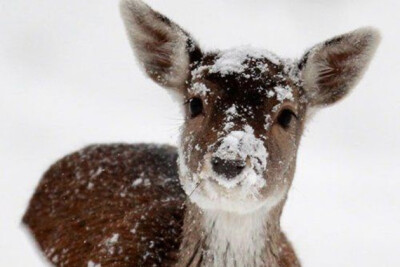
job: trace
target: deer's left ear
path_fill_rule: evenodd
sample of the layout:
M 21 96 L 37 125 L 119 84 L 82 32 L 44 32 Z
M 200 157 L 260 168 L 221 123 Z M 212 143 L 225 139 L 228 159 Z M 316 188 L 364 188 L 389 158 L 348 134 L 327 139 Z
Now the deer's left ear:
M 362 28 L 354 31 L 331 39 L 314 47 L 305 54 L 299 64 L 300 74 L 309 102 L 311 106 L 320 106 L 332 104 L 343 98 L 357 83 L 367 68 L 380 41 L 380 35 L 378 31 L 372 28 Z
M 121 12 L 127 31 L 130 40 L 135 53 L 144 70 L 149 77 L 162 86 L 179 90 L 186 80 L 190 70 L 190 65 L 201 58 L 201 52 L 194 40 L 183 30 L 176 24 L 161 14 L 151 8 L 140 0 L 121 0 L 120 5 Z

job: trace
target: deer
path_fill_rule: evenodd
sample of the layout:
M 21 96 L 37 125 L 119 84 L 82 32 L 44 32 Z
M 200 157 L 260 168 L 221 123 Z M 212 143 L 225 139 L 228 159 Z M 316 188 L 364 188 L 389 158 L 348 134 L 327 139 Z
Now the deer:
M 335 37 L 309 48 L 300 59 L 284 59 L 266 50 L 245 46 L 223 50 L 203 51 L 192 36 L 175 23 L 140 0 L 122 0 L 120 4 L 121 13 L 132 48 L 145 74 L 170 93 L 182 108 L 184 118 L 178 146 L 155 144 L 103 144 L 91 145 L 66 156 L 52 165 L 44 174 L 31 199 L 23 220 L 49 262 L 56 266 L 235 266 L 301 266 L 293 247 L 280 227 L 280 219 L 295 173 L 297 153 L 303 131 L 312 114 L 343 99 L 356 85 L 366 70 L 380 42 L 379 31 L 368 26 Z

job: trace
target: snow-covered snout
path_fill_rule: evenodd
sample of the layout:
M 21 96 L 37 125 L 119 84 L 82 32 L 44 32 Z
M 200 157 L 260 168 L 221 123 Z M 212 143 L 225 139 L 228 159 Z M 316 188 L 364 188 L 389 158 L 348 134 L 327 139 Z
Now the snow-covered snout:
M 254 131 L 251 126 L 246 125 L 242 131 L 232 131 L 222 138 L 215 152 L 211 154 L 212 175 L 218 182 L 227 187 L 231 187 L 244 180 L 248 176 L 250 172 L 260 175 L 266 170 L 268 154 L 263 141 L 254 136 Z
M 266 170 L 268 154 L 263 141 L 254 136 L 254 131 L 250 126 L 246 125 L 243 130 L 237 131 L 232 131 L 223 137 L 219 139 L 216 145 L 209 146 L 213 152 L 208 152 L 204 158 L 203 166 L 199 168 L 199 179 L 211 179 L 219 185 L 227 189 L 243 186 L 250 190 L 253 188 L 253 193 L 256 194 L 258 189 L 262 188 L 266 183 L 263 177 Z

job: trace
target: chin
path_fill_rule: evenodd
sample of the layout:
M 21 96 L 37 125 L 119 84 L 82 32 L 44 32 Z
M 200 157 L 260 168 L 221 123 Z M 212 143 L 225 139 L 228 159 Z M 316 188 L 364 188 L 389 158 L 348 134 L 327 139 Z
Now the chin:
M 233 181 L 227 181 L 219 177 L 211 176 L 196 175 L 195 179 L 188 179 L 182 183 L 183 187 L 191 202 L 197 205 L 200 209 L 208 211 L 219 211 L 240 214 L 246 214 L 253 213 L 257 211 L 268 211 L 277 205 L 286 196 L 286 190 L 269 192 L 268 195 L 264 196 L 261 191 L 270 191 L 268 190 L 263 190 L 267 185 L 264 178 L 259 176 L 254 176 L 254 173 L 246 173 L 245 171 L 243 177 L 239 177 Z

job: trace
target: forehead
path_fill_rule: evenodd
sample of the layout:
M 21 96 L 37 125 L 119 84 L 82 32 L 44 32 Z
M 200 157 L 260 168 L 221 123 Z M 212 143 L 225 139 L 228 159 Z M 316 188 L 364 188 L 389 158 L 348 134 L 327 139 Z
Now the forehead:
M 221 98 L 229 98 L 247 102 L 250 98 L 252 101 L 270 98 L 275 98 L 280 101 L 287 100 L 292 100 L 296 89 L 295 82 L 290 75 L 290 64 L 267 51 L 245 47 L 237 48 L 219 52 L 208 53 L 199 63 L 192 72 L 191 90 L 195 93 L 200 93 L 204 95 L 211 93 Z

